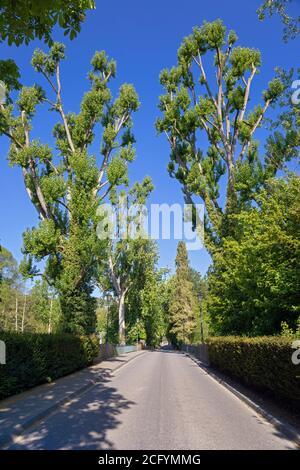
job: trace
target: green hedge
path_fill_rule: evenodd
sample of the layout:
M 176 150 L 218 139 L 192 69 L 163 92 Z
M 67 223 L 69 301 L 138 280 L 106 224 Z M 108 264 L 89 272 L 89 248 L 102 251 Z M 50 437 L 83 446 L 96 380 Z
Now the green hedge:
M 292 361 L 292 354 L 294 351 L 291 346 L 292 340 L 288 338 L 278 337 L 240 338 L 242 337 L 214 337 L 207 340 L 209 358 L 211 365 L 240 379 L 247 385 L 251 385 L 262 390 L 268 390 L 279 396 L 287 398 L 300 405 L 300 376 L 300 365 L 294 365 Z
M 0 365 L 0 399 L 13 395 L 40 384 L 54 380 L 91 364 L 98 353 L 99 349 L 99 339 L 95 336 L 78 337 L 68 334 L 41 334 L 0 332 L 0 340 L 4 341 L 6 345 L 6 365 Z

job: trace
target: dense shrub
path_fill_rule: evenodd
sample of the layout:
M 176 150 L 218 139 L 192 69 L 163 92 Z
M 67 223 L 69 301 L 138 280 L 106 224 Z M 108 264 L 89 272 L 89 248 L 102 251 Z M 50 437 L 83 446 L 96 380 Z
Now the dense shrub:
M 36 385 L 51 381 L 65 375 L 91 364 L 98 353 L 99 349 L 99 341 L 96 336 L 83 336 L 79 337 L 68 334 L 41 334 L 0 332 L 0 340 L 4 341 L 6 345 L 6 365 L 0 365 L 0 400 L 13 394 L 18 393 Z
M 287 338 L 279 337 L 258 337 L 254 338 L 232 337 L 215 337 L 207 339 L 209 357 L 211 364 L 224 371 L 242 380 L 245 384 L 254 386 L 259 389 L 271 391 L 277 395 L 287 398 L 300 405 L 300 376 L 300 365 L 294 365 L 292 361 L 292 340 Z
M 215 254 L 214 261 L 209 273 L 209 286 L 208 309 L 210 316 L 210 331 L 217 335 L 258 336 L 280 334 L 282 321 L 295 331 L 300 312 L 300 181 L 299 175 L 290 178 L 269 181 L 267 187 L 256 198 L 257 205 L 232 216 L 232 223 L 235 227 L 236 236 L 222 239 L 222 249 Z

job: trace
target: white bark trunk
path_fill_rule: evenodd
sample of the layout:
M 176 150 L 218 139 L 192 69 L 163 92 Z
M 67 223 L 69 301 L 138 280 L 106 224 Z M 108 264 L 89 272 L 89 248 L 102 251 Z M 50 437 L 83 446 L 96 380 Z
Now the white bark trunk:
M 25 315 L 26 311 L 26 304 L 27 296 L 25 295 L 23 308 L 22 319 L 21 330 L 23 334 L 24 331 Z
M 120 345 L 124 345 L 125 343 L 125 292 L 124 292 L 120 295 L 119 300 L 119 343 Z
M 18 329 L 18 299 L 16 296 L 16 301 L 15 316 L 15 330 L 17 333 Z

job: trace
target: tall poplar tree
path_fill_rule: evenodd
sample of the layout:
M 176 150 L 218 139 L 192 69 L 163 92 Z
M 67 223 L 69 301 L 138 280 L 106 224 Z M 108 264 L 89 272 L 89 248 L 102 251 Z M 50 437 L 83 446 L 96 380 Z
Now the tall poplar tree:
M 7 41 L 9 45 L 14 44 L 19 45 L 23 43 L 27 44 L 35 38 L 42 39 L 49 44 L 52 42 L 52 30 L 57 23 L 64 31 L 64 35 L 69 35 L 72 40 L 77 35 L 86 16 L 86 10 L 91 9 L 95 9 L 96 5 L 94 0 L 44 0 L 40 1 L 32 0 L 1 0 L 0 5 L 0 14 L 1 18 L 0 27 L 0 41 Z
M 142 183 L 136 182 L 127 193 L 123 189 L 120 193 L 118 198 L 114 192 L 111 193 L 111 200 L 116 216 L 116 227 L 112 227 L 111 233 L 109 236 L 107 261 L 105 258 L 102 264 L 104 269 L 102 274 L 99 278 L 100 287 L 104 291 L 112 290 L 117 298 L 119 321 L 119 344 L 125 344 L 126 338 L 125 332 L 126 328 L 125 316 L 126 296 L 133 283 L 141 281 L 141 272 L 143 273 L 145 269 L 145 262 L 147 262 L 147 251 L 151 251 L 151 243 L 147 238 L 147 234 L 143 233 L 142 219 L 144 206 L 149 195 L 153 189 L 152 179 L 146 176 Z
M 85 20 L 87 10 L 96 8 L 95 0 L 1 0 L 0 5 L 0 43 L 7 41 L 8 45 L 14 45 L 19 46 L 24 43 L 27 45 L 36 38 L 42 40 L 50 46 L 53 42 L 52 36 L 53 28 L 57 25 L 64 31 L 64 35 L 74 39 L 80 31 L 82 22 Z M 11 59 L 0 60 L 0 77 L 9 91 L 21 88 L 20 80 L 20 73 L 17 64 Z
M 79 113 L 66 113 L 63 102 L 60 65 L 65 56 L 64 44 L 54 43 L 48 54 L 40 50 L 35 51 L 32 60 L 33 68 L 43 76 L 51 93 L 46 93 L 41 86 L 23 87 L 14 107 L 8 96 L 6 103 L 0 104 L 0 134 L 8 136 L 11 144 L 9 152 L 10 164 L 21 169 L 27 194 L 39 217 L 39 226 L 27 230 L 24 235 L 24 252 L 26 256 L 21 270 L 29 276 L 41 275 L 34 265 L 34 261 L 46 260 L 45 277 L 60 294 L 64 330 L 76 333 L 88 333 L 95 330 L 95 301 L 92 295 L 95 280 L 97 276 L 97 261 L 105 247 L 95 234 L 98 221 L 97 208 L 110 192 L 127 180 L 127 163 L 133 160 L 135 155 L 131 116 L 139 107 L 138 97 L 132 85 L 126 84 L 121 86 L 117 97 L 113 100 L 109 86 L 116 73 L 116 62 L 108 59 L 104 52 L 96 52 L 91 62 L 92 68 L 89 74 L 90 90 L 82 97 Z M 57 145 L 54 149 L 31 137 L 31 133 L 37 108 L 41 104 L 46 104 L 60 119 L 52 131 Z M 102 132 L 98 156 L 91 153 L 90 146 L 94 141 L 97 125 Z
M 263 186 L 268 179 L 276 175 L 279 170 L 284 170 L 286 163 L 291 157 L 290 146 L 299 146 L 299 139 L 290 133 L 283 133 L 283 139 L 274 141 L 262 149 L 256 137 L 257 131 L 262 125 L 268 110 L 284 94 L 285 86 L 278 76 L 270 81 L 262 94 L 261 103 L 252 106 L 252 87 L 261 65 L 261 55 L 259 50 L 246 47 L 235 46 L 238 38 L 234 31 L 227 32 L 221 19 L 210 23 L 206 22 L 200 27 L 195 27 L 192 34 L 185 38 L 178 51 L 178 61 L 177 66 L 161 71 L 160 80 L 166 92 L 160 98 L 160 108 L 162 115 L 157 121 L 157 130 L 165 134 L 170 145 L 170 163 L 168 167 L 170 175 L 180 182 L 186 202 L 194 205 L 197 198 L 201 198 L 206 207 L 205 228 L 205 242 L 212 255 L 221 247 L 223 238 L 229 235 L 234 237 L 234 226 L 229 215 L 236 213 L 249 206 L 255 197 L 259 188 Z M 220 192 L 221 183 L 225 189 L 225 199 Z M 207 63 L 210 58 L 211 65 L 207 70 Z
M 196 327 L 196 310 L 198 305 L 193 283 L 190 277 L 190 269 L 187 250 L 184 242 L 180 241 L 177 248 L 176 263 L 176 272 L 173 283 L 171 300 L 169 306 L 169 318 L 170 326 L 169 331 L 174 336 L 176 343 L 192 343 Z

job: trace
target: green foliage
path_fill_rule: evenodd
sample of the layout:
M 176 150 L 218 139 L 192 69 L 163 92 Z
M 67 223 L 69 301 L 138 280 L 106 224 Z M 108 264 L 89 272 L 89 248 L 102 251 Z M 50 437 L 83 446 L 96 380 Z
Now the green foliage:
M 254 69 L 261 66 L 261 55 L 259 50 L 248 48 L 241 47 L 237 47 L 232 50 L 229 59 L 231 68 L 228 72 L 229 80 L 227 76 L 227 82 L 230 88 L 235 80 L 240 78 L 244 76 L 246 72 Z
M 144 281 L 142 285 L 140 301 L 141 299 L 141 314 L 142 324 L 145 332 L 144 336 L 140 335 L 139 339 L 145 339 L 148 347 L 157 347 L 160 345 L 166 334 L 166 322 L 164 316 L 163 304 L 164 294 L 164 277 L 163 279 L 164 272 L 157 269 L 156 264 L 157 260 L 155 260 L 151 263 L 148 258 L 147 266 L 144 275 Z
M 21 85 L 19 80 L 20 78 L 20 73 L 18 68 L 16 64 L 12 59 L 7 59 L 9 60 L 0 60 L 0 76 L 2 81 L 4 81 L 6 86 L 7 92 L 11 92 L 13 90 L 17 90 L 21 88 Z
M 176 266 L 176 272 L 172 287 L 172 293 L 169 308 L 169 332 L 174 344 L 193 343 L 196 326 L 196 318 L 199 307 L 193 284 L 190 277 L 190 270 L 186 246 L 184 242 L 179 242 L 177 247 Z
M 300 133 L 300 107 L 298 101 L 298 90 L 291 92 L 295 87 L 295 83 L 297 85 L 300 74 L 300 69 L 292 69 L 285 71 L 278 67 L 276 70 L 278 78 L 284 86 L 284 91 L 280 100 L 281 112 L 275 117 L 268 120 L 269 128 L 271 132 L 267 140 L 266 149 L 266 158 L 271 176 L 275 168 L 280 168 L 283 161 L 291 161 L 294 159 L 299 161 Z
M 65 245 L 64 251 L 64 255 L 61 262 L 61 273 L 56 285 L 60 294 L 60 301 L 63 314 L 63 320 L 62 325 L 64 331 L 76 334 L 90 334 L 95 331 L 96 323 L 96 317 L 95 313 L 96 307 L 96 303 L 95 299 L 92 295 L 93 289 L 93 282 L 96 278 L 97 272 L 96 254 L 92 251 L 97 245 L 96 236 L 90 233 L 89 227 L 72 225 L 69 238 Z
M 297 339 L 300 337 L 300 315 L 296 323 L 296 328 L 294 328 L 294 329 L 289 326 L 287 322 L 285 322 L 285 321 L 281 323 L 281 336 L 286 337 Z
M 50 253 L 54 253 L 59 242 L 60 233 L 55 226 L 55 222 L 52 220 L 47 220 L 47 219 L 40 222 L 38 227 L 28 230 L 24 233 L 23 238 L 25 252 L 29 253 L 35 257 L 38 261 L 42 259 Z
M 209 325 L 208 302 L 208 298 L 209 294 L 208 289 L 208 281 L 206 276 L 203 277 L 199 272 L 192 268 L 190 268 L 189 278 L 193 285 L 193 289 L 197 299 L 198 300 L 198 304 L 195 315 L 196 323 L 196 329 L 193 336 L 193 344 L 199 344 L 204 339 L 208 337 L 209 333 Z M 202 336 L 202 330 L 203 332 L 203 339 Z
M 162 273 L 157 268 L 158 255 L 157 250 L 157 246 L 153 241 L 140 238 L 135 238 L 123 243 L 119 241 L 112 254 L 114 270 L 112 273 L 109 267 L 104 271 L 104 275 L 109 281 L 109 287 L 115 294 L 120 306 L 122 294 L 125 290 L 124 308 L 126 309 L 126 341 L 132 341 L 140 331 L 139 339 L 145 339 L 149 346 L 158 345 L 164 333 L 164 322 L 162 313 L 161 298 Z M 136 327 L 137 323 L 140 327 Z
M 37 385 L 54 380 L 91 364 L 97 355 L 99 350 L 99 339 L 95 336 L 81 336 L 81 337 L 65 334 L 40 334 L 1 332 L 0 339 L 6 343 L 6 365 L 0 365 L 0 400 L 9 396 L 26 390 Z
M 60 329 L 61 315 L 59 300 L 55 291 L 49 287 L 45 281 L 37 281 L 31 289 L 27 289 L 22 274 L 23 272 L 26 278 L 32 269 L 30 263 L 23 263 L 19 266 L 9 251 L 1 246 L 0 255 L 0 331 L 10 331 L 47 333 L 56 332 Z
M 127 332 L 126 337 L 128 345 L 129 344 L 134 344 L 137 342 L 142 340 L 145 341 L 147 340 L 147 335 L 144 324 L 140 319 L 137 319 L 133 325 L 131 326 Z M 152 346 L 151 341 L 147 342 L 147 343 L 150 347 Z
M 112 300 L 114 301 L 111 301 L 108 307 L 108 318 L 107 333 L 108 342 L 112 344 L 119 344 L 119 321 L 118 304 L 116 300 Z
M 145 204 L 149 195 L 153 189 L 152 179 L 146 176 L 141 183 L 137 182 L 127 191 L 112 192 L 110 197 L 117 225 L 109 240 L 107 257 L 101 260 L 103 269 L 99 278 L 99 284 L 103 292 L 113 292 L 117 300 L 119 319 L 119 344 L 125 343 L 125 310 L 128 306 L 127 298 L 131 296 L 129 312 L 126 312 L 126 326 L 131 330 L 137 320 L 142 314 L 142 301 L 141 296 L 146 282 L 147 274 L 156 270 L 155 265 L 157 261 L 157 246 L 144 234 L 142 222 Z M 150 340 L 150 332 L 147 340 Z
M 229 237 L 223 240 L 223 248 L 216 258 L 209 275 L 209 311 L 211 319 L 211 329 L 218 334 L 225 334 L 268 335 L 280 332 L 282 322 L 286 322 L 291 329 L 295 330 L 300 311 L 300 241 L 299 234 L 300 212 L 300 179 L 296 175 L 286 179 L 269 181 L 268 188 L 262 191 L 257 198 L 258 205 L 233 217 L 237 235 L 236 239 Z
M 108 167 L 107 171 L 107 175 L 109 183 L 113 185 L 120 184 L 128 184 L 127 172 L 127 168 L 126 164 L 123 158 L 122 160 L 119 156 L 115 156 L 111 161 Z
M 27 44 L 36 38 L 42 39 L 49 44 L 52 42 L 51 36 L 54 26 L 58 23 L 60 27 L 64 30 L 64 35 L 68 35 L 71 39 L 75 38 L 80 30 L 81 23 L 85 20 L 85 10 L 95 8 L 95 2 L 92 0 L 45 0 L 41 1 L 23 0 L 19 0 L 15 2 L 8 0 L 2 0 L 0 7 L 0 15 L 1 19 L 0 26 L 0 41 L 7 40 L 9 45 L 15 44 L 17 46 L 23 43 Z
M 97 308 L 96 312 L 97 318 L 97 331 L 101 339 L 102 343 L 118 344 L 118 306 L 116 300 L 110 295 L 105 295 L 97 299 Z
M 27 296 L 27 302 L 26 317 L 33 317 L 35 321 L 34 325 L 31 326 L 31 331 L 33 330 L 40 333 L 48 333 L 57 332 L 61 326 L 61 310 L 59 300 L 49 288 L 48 284 L 44 281 L 37 281 Z
M 36 86 L 30 87 L 22 87 L 17 104 L 18 107 L 21 113 L 23 110 L 28 117 L 28 119 L 32 118 L 36 110 L 36 106 L 41 103 L 45 96 L 44 91 L 40 87 Z M 36 147 L 37 149 L 37 144 Z
M 20 276 L 17 263 L 12 254 L 4 247 L 0 245 L 0 330 L 16 328 L 16 303 L 18 302 L 22 305 L 23 298 L 21 277 Z
M 162 339 L 165 335 L 166 328 L 163 308 L 164 288 L 164 270 L 159 270 L 157 266 L 158 260 L 158 247 L 152 240 L 140 240 L 138 239 L 132 242 L 131 248 L 133 255 L 131 263 L 132 268 L 129 288 L 126 297 L 126 338 L 127 342 L 134 342 L 138 340 L 145 340 L 148 346 L 153 347 L 159 346 Z M 137 188 L 141 189 L 138 182 Z
M 86 10 L 96 8 L 94 0 L 45 0 L 41 1 L 25 0 L 19 0 L 15 1 L 7 0 L 2 0 L 0 6 L 0 42 L 7 41 L 9 45 L 20 45 L 24 43 L 27 45 L 36 38 L 43 40 L 49 45 L 53 44 L 52 37 L 52 31 L 57 23 L 64 31 L 64 35 L 74 39 L 80 31 L 82 22 L 85 20 Z M 0 77 L 5 83 L 8 92 L 21 89 L 19 68 L 11 58 L 7 60 L 0 60 Z M 42 51 L 35 53 L 35 57 L 46 58 Z
M 244 382 L 247 385 L 253 386 L 260 390 L 267 390 L 273 392 L 275 395 L 283 397 L 295 403 L 299 406 L 300 400 L 299 379 L 296 377 L 299 376 L 300 366 L 293 365 L 292 358 L 293 349 L 291 340 L 287 338 L 277 337 L 244 338 L 240 337 L 217 337 L 207 339 L 209 358 L 212 365 L 228 373 Z
M 209 317 L 211 331 L 217 334 L 240 334 L 255 335 L 279 333 L 283 321 L 295 332 L 299 311 L 299 205 L 299 179 L 291 177 L 289 182 L 272 180 L 276 177 L 291 175 L 288 163 L 299 158 L 300 137 L 299 128 L 299 105 L 291 101 L 291 91 L 294 72 L 278 70 L 274 79 L 270 80 L 262 95 L 262 102 L 249 109 L 254 79 L 261 66 L 260 51 L 235 45 L 237 38 L 232 30 L 228 35 L 222 21 L 218 20 L 193 29 L 193 34 L 185 38 L 178 52 L 178 62 L 176 67 L 161 72 L 160 81 L 166 92 L 160 99 L 160 108 L 162 115 L 157 121 L 157 130 L 166 134 L 171 148 L 169 170 L 170 175 L 179 181 L 187 204 L 194 204 L 198 197 L 204 202 L 206 210 L 205 219 L 205 243 L 213 258 L 209 279 L 209 294 L 204 303 L 204 317 Z M 264 122 L 268 125 L 269 133 L 264 150 L 255 138 L 256 131 Z M 278 102 L 281 110 L 270 119 L 266 119 L 266 112 L 271 105 L 274 109 Z M 204 60 L 213 52 L 213 70 L 206 73 Z M 222 182 L 225 189 L 225 198 L 219 194 Z M 216 83 L 211 80 L 212 75 L 216 75 Z
M 5 246 L 0 245 L 0 287 L 2 283 L 2 282 L 7 281 L 5 282 L 11 283 L 16 279 L 17 275 L 17 263 L 13 256 L 11 252 L 4 247 Z
M 167 277 L 161 287 L 161 300 L 162 304 L 163 316 L 165 323 L 166 327 L 165 328 L 165 336 L 169 343 L 176 345 L 176 339 L 175 334 L 171 333 L 170 330 L 172 326 L 171 320 L 170 309 L 170 305 L 172 301 L 174 293 L 174 281 L 175 275 Z
M 108 323 L 108 333 L 109 341 L 120 342 L 120 335 L 116 336 L 120 324 L 118 316 L 122 315 L 122 306 L 124 307 L 126 324 L 126 342 L 130 344 L 142 339 L 151 347 L 158 346 L 165 334 L 165 323 L 163 306 L 164 272 L 157 268 L 158 257 L 157 246 L 153 241 L 138 236 L 134 238 L 121 238 L 111 247 L 112 251 L 108 255 L 109 259 L 103 261 L 105 268 L 103 274 L 99 280 L 102 291 L 107 292 L 113 292 L 115 296 L 115 301 L 109 304 L 108 318 L 106 318 L 107 311 L 102 312 L 102 326 L 107 332 L 106 319 Z M 135 183 L 129 191 L 128 196 L 132 204 L 143 204 L 153 186 L 151 180 L 146 177 L 142 183 Z M 132 223 L 138 217 L 136 214 L 128 217 L 125 223 Z
M 266 102 L 270 100 L 270 101 L 274 102 L 279 96 L 282 96 L 284 89 L 284 85 L 280 79 L 278 78 L 274 78 L 273 80 L 268 83 L 268 88 L 265 92 L 264 95 L 264 99 Z

